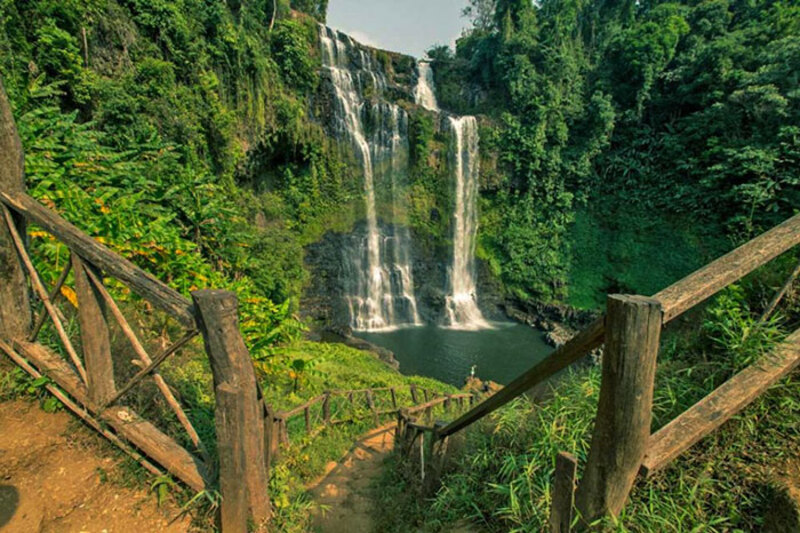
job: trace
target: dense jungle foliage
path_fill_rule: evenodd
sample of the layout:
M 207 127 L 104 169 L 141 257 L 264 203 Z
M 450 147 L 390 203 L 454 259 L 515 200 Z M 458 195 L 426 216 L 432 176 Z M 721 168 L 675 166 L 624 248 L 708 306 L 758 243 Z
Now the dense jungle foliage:
M 292 9 L 305 10 L 323 21 L 327 1 L 287 1 L 159 0 L 1 0 L 0 5 L 0 73 L 14 108 L 26 155 L 27 183 L 31 194 L 182 292 L 204 287 L 231 288 L 241 296 L 244 328 L 256 357 L 268 356 L 271 344 L 296 337 L 302 326 L 292 317 L 303 281 L 302 245 L 315 237 L 356 195 L 358 183 L 318 124 L 311 121 L 307 101 L 319 81 L 315 19 Z M 65 252 L 44 234 L 33 233 L 34 242 L 55 264 L 42 275 L 52 279 Z
M 13 106 L 26 154 L 27 182 L 31 195 L 185 294 L 200 287 L 228 288 L 239 293 L 243 331 L 260 369 L 270 372 L 268 400 L 287 409 L 326 389 L 422 383 L 446 393 L 452 388 L 420 378 L 404 378 L 362 352 L 343 347 L 297 341 L 304 327 L 294 315 L 309 274 L 303 267 L 303 248 L 330 230 L 349 230 L 363 211 L 361 175 L 318 122 L 319 58 L 316 21 L 324 21 L 328 0 L 0 0 L 0 74 Z M 606 291 L 652 293 L 742 241 L 788 217 L 800 207 L 800 7 L 795 0 L 602 0 L 470 0 L 467 12 L 474 22 L 452 49 L 431 49 L 439 102 L 447 111 L 480 116 L 482 157 L 479 256 L 513 298 L 597 307 Z M 563 448 L 586 454 L 600 372 L 570 375 L 554 393 L 550 409 L 536 409 L 521 399 L 467 437 L 461 457 L 432 501 L 414 498 L 413 485 L 390 471 L 383 486 L 398 532 L 421 525 L 435 531 L 466 516 L 491 530 L 537 530 L 544 524 L 554 452 Z M 742 454 L 768 460 L 777 446 L 796 440 L 800 393 L 795 377 L 755 404 L 749 414 L 688 457 L 688 468 L 658 477 L 659 499 L 635 492 L 630 530 L 686 530 L 715 519 L 709 530 L 757 528 L 768 490 L 736 469 Z M 798 259 L 791 256 L 734 287 L 694 317 L 701 332 L 670 332 L 660 371 L 656 419 L 660 425 L 773 346 L 787 323 L 796 329 L 800 312 L 796 292 L 782 315 L 764 324 L 756 321 L 763 304 Z M 432 114 L 402 103 L 410 113 L 410 177 L 408 220 L 420 242 L 445 250 L 450 234 L 451 177 L 446 166 L 447 141 Z M 304 530 L 310 505 L 303 487 L 364 428 L 360 425 L 292 450 L 274 470 L 271 489 L 283 531 Z M 203 431 L 213 432 L 207 363 L 198 351 L 165 368 Z M 51 261 L 41 272 L 51 284 L 67 257 L 65 248 L 33 227 L 31 248 Z M 4 388 L 31 388 L 19 371 L 0 378 L 0 400 Z M 412 61 L 381 52 L 376 55 L 385 65 L 404 63 L 402 76 L 414 70 Z M 112 285 L 129 310 L 143 304 Z
M 472 0 L 467 10 L 475 25 L 458 40 L 455 52 L 444 46 L 431 49 L 441 106 L 463 113 L 481 113 L 488 116 L 482 137 L 485 152 L 480 252 L 512 292 L 524 298 L 564 299 L 581 306 L 593 306 L 605 291 L 653 293 L 719 252 L 784 219 L 800 206 L 800 92 L 800 5 L 786 0 L 586 1 Z

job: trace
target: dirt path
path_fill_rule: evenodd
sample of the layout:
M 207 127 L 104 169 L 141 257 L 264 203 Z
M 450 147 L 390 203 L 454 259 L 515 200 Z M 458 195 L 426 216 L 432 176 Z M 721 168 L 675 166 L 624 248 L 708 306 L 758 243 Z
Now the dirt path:
M 324 513 L 317 511 L 314 516 L 313 524 L 315 530 L 324 533 L 367 533 L 373 530 L 373 502 L 370 495 L 370 487 L 374 480 L 381 474 L 385 457 L 393 448 L 395 423 L 372 431 L 363 436 L 340 462 L 329 463 L 327 472 L 310 490 L 316 502 L 329 507 L 328 511 Z
M 108 456 L 96 442 L 100 439 L 65 412 L 50 414 L 44 412 L 34 403 L 14 401 L 0 404 L 0 532 L 5 533 L 28 533 L 45 532 L 74 533 L 183 532 L 188 530 L 188 519 L 167 525 L 179 510 L 169 505 L 159 508 L 153 495 L 144 490 L 129 489 L 104 479 L 117 468 L 116 460 Z
M 800 531 L 800 457 L 798 459 L 786 462 L 780 469 L 773 473 L 773 484 L 776 490 L 772 504 L 767 512 L 763 529 L 764 533 L 779 533 Z

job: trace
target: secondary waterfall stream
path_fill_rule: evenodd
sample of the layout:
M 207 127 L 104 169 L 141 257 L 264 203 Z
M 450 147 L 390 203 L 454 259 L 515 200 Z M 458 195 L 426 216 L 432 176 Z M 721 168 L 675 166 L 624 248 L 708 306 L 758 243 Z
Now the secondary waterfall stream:
M 455 203 L 453 215 L 453 246 L 451 263 L 448 274 L 448 293 L 446 297 L 446 325 L 452 328 L 472 330 L 490 328 L 491 326 L 484 318 L 477 304 L 477 295 L 475 267 L 475 252 L 478 223 L 477 208 L 479 169 L 479 134 L 475 117 L 469 116 L 459 117 L 447 116 L 447 125 L 454 138 L 451 157 L 455 186 Z M 418 80 L 414 92 L 416 103 L 431 111 L 439 112 L 433 84 L 433 72 L 429 63 L 421 60 L 418 64 Z
M 449 273 L 449 293 L 446 299 L 447 322 L 450 327 L 465 329 L 482 329 L 492 327 L 484 318 L 477 304 L 477 291 L 475 277 L 475 253 L 478 224 L 477 207 L 479 168 L 479 138 L 476 119 L 470 115 L 463 117 L 448 117 L 449 125 L 455 136 L 453 156 L 454 160 L 455 188 L 455 205 L 453 217 L 453 250 L 452 261 Z
M 433 72 L 429 62 L 423 61 L 418 62 L 418 80 L 414 90 L 415 103 L 431 111 L 438 112 L 439 110 L 438 104 L 433 87 L 434 87 Z
M 376 182 L 388 182 L 393 216 L 401 210 L 401 196 L 398 192 L 399 182 L 407 174 L 408 122 L 406 112 L 381 97 L 386 89 L 386 77 L 367 52 L 346 35 L 320 25 L 320 35 L 323 65 L 329 73 L 335 96 L 334 125 L 337 134 L 348 141 L 355 149 L 363 170 L 366 224 L 365 235 L 355 235 L 353 244 L 344 250 L 345 289 L 351 325 L 356 330 L 378 330 L 419 323 L 409 252 L 410 240 L 408 229 L 395 223 L 378 224 Z M 365 128 L 367 120 L 371 127 Z

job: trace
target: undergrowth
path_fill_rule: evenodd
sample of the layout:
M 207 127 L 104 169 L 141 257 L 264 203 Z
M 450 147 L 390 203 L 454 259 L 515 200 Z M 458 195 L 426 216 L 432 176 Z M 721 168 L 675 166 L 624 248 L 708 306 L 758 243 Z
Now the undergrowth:
M 505 532 L 547 531 L 555 457 L 559 451 L 567 451 L 579 458 L 579 480 L 588 454 L 600 387 L 600 367 L 570 371 L 553 385 L 551 397 L 539 405 L 522 396 L 465 432 L 463 443 L 454 454 L 435 495 L 421 499 L 417 480 L 404 475 L 397 456 L 391 459 L 375 491 L 381 516 L 380 531 L 445 531 L 467 519 L 478 530 Z M 770 472 L 800 452 L 800 377 L 796 373 L 778 383 L 728 423 L 680 456 L 674 463 L 647 480 L 638 479 L 628 503 L 618 521 L 605 524 L 607 530 L 623 532 L 744 531 L 759 531 L 770 496 Z M 740 370 L 764 357 L 783 337 L 783 332 L 797 329 L 800 308 L 796 294 L 787 297 L 779 314 L 761 324 L 758 319 L 762 309 L 794 264 L 794 257 L 785 257 L 726 290 L 704 308 L 697 309 L 668 327 L 662 338 L 653 409 L 653 430 L 660 428 Z

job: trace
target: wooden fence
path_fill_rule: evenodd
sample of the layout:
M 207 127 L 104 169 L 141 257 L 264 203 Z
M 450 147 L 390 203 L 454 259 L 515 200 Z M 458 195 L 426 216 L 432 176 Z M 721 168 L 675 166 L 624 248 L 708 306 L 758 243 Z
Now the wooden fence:
M 264 412 L 251 359 L 239 332 L 236 295 L 225 291 L 196 291 L 189 300 L 92 239 L 24 193 L 10 194 L 0 191 L 0 224 L 10 237 L 14 252 L 26 275 L 17 290 L 27 294 L 29 284 L 34 296 L 13 311 L 22 317 L 34 317 L 27 328 L 15 330 L 0 322 L 0 349 L 33 377 L 46 376 L 53 383 L 47 387 L 64 405 L 150 471 L 160 475 L 167 471 L 196 491 L 213 489 L 217 481 L 223 497 L 220 518 L 224 531 L 245 531 L 250 518 L 257 524 L 265 524 L 271 515 L 267 484 Z M 212 370 L 216 403 L 217 461 L 212 458 L 172 387 L 159 372 L 160 366 L 198 335 L 202 335 Z M 178 339 L 155 354 L 150 354 L 108 289 L 106 279 L 114 279 L 173 318 L 185 331 Z M 54 286 L 46 288 L 21 232 L 20 220 L 42 229 L 71 252 Z M 185 432 L 185 438 L 171 436 L 122 403 L 126 395 L 150 379 Z M 135 357 L 133 369 L 118 368 L 121 359 L 112 357 L 112 328 L 122 333 Z M 48 320 L 60 344 L 56 350 L 36 342 Z M 74 292 L 77 299 L 75 308 L 58 305 L 60 296 Z M 68 332 L 67 313 L 77 314 L 78 332 Z M 125 383 L 118 384 L 115 375 L 133 374 Z M 41 302 L 39 313 L 32 313 L 35 301 Z M 72 272 L 73 287 L 66 286 Z
M 411 407 L 402 407 L 401 389 L 393 387 L 385 387 L 328 391 L 304 403 L 286 411 L 275 413 L 272 417 L 275 439 L 271 444 L 273 456 L 279 452 L 280 445 L 287 445 L 292 441 L 299 441 L 302 437 L 313 438 L 328 427 L 370 419 L 376 427 L 386 418 L 405 420 L 411 415 L 423 411 L 428 418 L 432 417 L 435 408 L 441 406 L 443 413 L 457 412 L 455 408 L 471 405 L 475 400 L 475 395 L 469 393 L 449 394 L 445 395 L 412 384 L 408 388 L 407 398 L 411 401 Z
M 514 380 L 510 384 L 443 427 L 429 427 L 433 439 L 443 440 L 476 422 L 572 364 L 605 342 L 601 389 L 591 446 L 582 480 L 576 490 L 576 459 L 565 452 L 557 457 L 550 530 L 568 532 L 576 509 L 583 525 L 605 515 L 618 515 L 626 501 L 636 476 L 640 473 L 647 476 L 663 468 L 688 448 L 716 429 L 800 364 L 800 330 L 791 334 L 773 352 L 736 375 L 663 428 L 651 435 L 652 399 L 660 336 L 663 325 L 800 243 L 800 215 L 797 215 L 697 271 L 653 296 L 609 295 L 605 314 L 548 357 Z M 791 277 L 769 305 L 774 307 L 791 282 Z
M 267 491 L 269 453 L 265 419 L 269 411 L 262 399 L 251 360 L 239 330 L 237 297 L 226 291 L 197 291 L 188 299 L 90 237 L 25 193 L 23 170 L 24 157 L 6 96 L 0 81 L 0 297 L 0 350 L 33 378 L 47 377 L 46 389 L 90 426 L 151 472 L 161 475 L 168 472 L 196 491 L 219 489 L 222 495 L 219 521 L 224 532 L 246 532 L 249 521 L 262 528 L 272 514 Z M 202 336 L 213 376 L 215 402 L 216 456 L 212 457 L 181 403 L 179 395 L 158 370 L 163 363 L 198 336 Z M 107 283 L 111 280 L 167 314 L 184 332 L 155 353 L 148 350 L 121 309 Z M 185 435 L 171 435 L 171 428 L 160 428 L 123 403 L 145 381 L 151 382 Z M 70 253 L 52 287 L 47 287 L 36 264 L 45 259 L 31 253 L 27 228 L 31 226 Z M 134 361 L 112 356 L 113 331 L 119 333 Z M 49 322 L 54 340 L 47 345 L 37 342 Z M 68 306 L 63 295 L 74 296 Z

